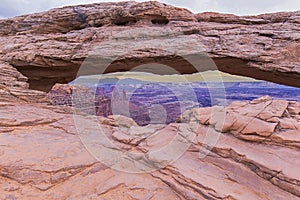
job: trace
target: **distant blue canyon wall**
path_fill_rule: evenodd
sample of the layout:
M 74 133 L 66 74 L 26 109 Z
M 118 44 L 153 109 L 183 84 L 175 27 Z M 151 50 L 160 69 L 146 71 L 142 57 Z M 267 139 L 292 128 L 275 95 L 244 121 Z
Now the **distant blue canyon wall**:
M 103 79 L 96 85 L 85 85 L 91 90 L 91 94 L 95 95 L 95 113 L 100 116 L 119 115 L 124 115 L 132 118 L 140 125 L 146 125 L 152 123 L 167 123 L 175 122 L 178 117 L 186 110 L 196 107 L 207 107 L 217 105 L 227 105 L 234 101 L 248 101 L 263 96 L 268 95 L 276 99 L 283 99 L 291 101 L 300 101 L 300 88 L 289 87 L 268 82 L 210 82 L 206 83 L 202 82 L 182 83 L 168 83 L 148 82 L 132 79 Z M 52 92 L 51 98 L 56 105 L 60 105 L 67 104 L 72 105 L 72 101 L 71 94 L 61 94 L 61 92 Z M 83 103 L 86 94 L 82 94 L 82 101 Z M 84 109 L 84 102 L 80 107 Z

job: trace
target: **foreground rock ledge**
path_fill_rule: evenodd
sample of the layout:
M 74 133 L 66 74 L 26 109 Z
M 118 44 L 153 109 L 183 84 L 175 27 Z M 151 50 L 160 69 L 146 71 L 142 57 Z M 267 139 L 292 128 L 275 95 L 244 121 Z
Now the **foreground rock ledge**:
M 46 104 L 2 102 L 0 106 L 1 119 L 0 124 L 0 199 L 175 199 L 299 199 L 300 195 L 299 151 L 300 143 L 300 103 L 272 99 L 268 97 L 264 97 L 248 102 L 235 102 L 226 108 L 219 107 L 195 109 L 186 113 L 178 120 L 182 122 L 162 126 L 152 125 L 141 127 L 137 126 L 132 119 L 120 116 L 112 116 L 108 118 L 99 117 L 99 124 L 114 144 L 123 150 L 148 153 L 165 145 L 178 133 L 184 138 L 195 135 L 190 148 L 177 160 L 166 167 L 150 173 L 130 174 L 113 170 L 93 158 L 84 147 L 80 140 L 75 127 L 72 113 L 68 107 L 54 107 Z M 220 135 L 216 144 L 205 158 L 199 158 L 199 149 L 203 151 L 205 134 L 210 130 Z M 210 113 L 220 114 L 225 109 L 225 123 L 221 125 L 214 121 Z M 145 162 L 149 161 L 159 166 L 165 161 L 147 156 Z M 82 122 L 87 120 L 87 116 L 78 115 Z M 138 164 L 138 160 L 131 159 L 132 165 Z M 92 132 L 97 132 L 97 128 L 90 127 Z
M 214 61 L 219 70 L 233 74 L 246 76 L 271 81 L 278 83 L 300 87 L 299 41 L 300 37 L 300 12 L 279 13 L 242 17 L 213 13 L 194 14 L 187 10 L 152 1 L 140 3 L 131 1 L 118 3 L 103 3 L 87 5 L 66 7 L 35 14 L 0 20 L 0 60 L 4 61 L 13 66 L 29 78 L 30 87 L 36 89 L 47 91 L 56 83 L 67 83 L 74 79 L 81 64 L 94 47 L 100 47 L 109 56 L 120 56 L 110 67 L 104 72 L 127 71 L 138 65 L 153 62 L 164 64 L 172 67 L 181 73 L 192 73 L 196 72 L 195 68 L 178 56 L 176 49 L 181 51 L 181 56 L 191 56 L 194 52 L 183 46 L 193 39 L 199 41 L 203 48 Z M 145 49 L 145 44 L 160 45 L 164 47 L 165 51 L 155 48 Z M 171 40 L 179 44 L 175 47 L 169 46 Z M 121 57 L 119 52 L 128 52 Z M 133 46 L 132 39 L 136 40 Z M 123 30 L 127 33 L 120 34 Z

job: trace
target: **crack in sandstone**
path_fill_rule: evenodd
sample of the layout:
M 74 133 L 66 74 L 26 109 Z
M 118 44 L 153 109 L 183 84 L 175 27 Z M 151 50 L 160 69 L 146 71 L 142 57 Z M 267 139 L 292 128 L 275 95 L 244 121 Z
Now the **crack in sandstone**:
M 269 103 L 268 101 L 268 104 L 264 106 L 264 108 L 258 113 L 254 116 L 253 115 L 253 119 L 252 119 L 246 123 L 246 125 L 240 129 L 242 130 L 238 131 L 241 133 L 245 130 L 247 126 L 249 126 L 250 123 L 251 125 L 251 121 L 252 123 L 255 118 L 257 119 L 261 119 L 257 117 L 266 110 L 268 106 L 272 104 L 273 100 L 272 99 Z M 247 117 L 247 114 L 246 115 Z
M 284 178 L 287 180 L 283 180 L 277 176 L 283 172 L 279 171 L 271 170 L 267 168 L 266 168 L 258 163 L 248 159 L 245 155 L 241 155 L 236 152 L 232 149 L 220 149 L 213 147 L 212 151 L 217 154 L 224 158 L 231 159 L 237 162 L 237 163 L 241 163 L 243 164 L 254 172 L 259 176 L 264 179 L 269 181 L 273 184 L 282 189 L 288 192 L 300 197 L 300 191 L 294 191 L 290 189 L 293 188 L 293 185 L 298 186 L 300 186 L 300 181 L 286 177 Z M 283 186 L 271 180 L 275 178 L 276 178 L 287 183 L 287 185 Z
M 0 165 L 0 176 L 9 179 L 18 183 L 22 185 L 29 185 L 41 191 L 46 191 L 62 183 L 67 181 L 71 178 L 94 166 L 100 162 L 96 162 L 94 163 L 89 165 L 75 166 L 64 168 L 59 169 L 54 171 L 46 171 L 28 168 L 29 167 L 25 167 L 19 168 L 21 167 L 14 168 L 12 171 L 11 166 L 7 167 L 8 166 L 1 167 Z M 40 178 L 42 179 L 37 182 L 36 183 L 37 180 L 30 178 L 30 174 L 28 178 L 28 180 L 20 180 L 19 177 L 14 177 L 13 172 L 16 171 L 24 171 L 25 174 L 27 170 L 29 172 L 32 174 L 38 173 Z M 54 180 L 54 176 L 60 173 L 66 173 L 67 175 L 63 177 Z M 44 186 L 40 187 L 41 184 L 45 184 L 48 186 Z M 42 178 L 42 173 L 46 178 Z M 107 168 L 102 168 L 105 169 Z M 48 174 L 48 179 L 47 177 Z

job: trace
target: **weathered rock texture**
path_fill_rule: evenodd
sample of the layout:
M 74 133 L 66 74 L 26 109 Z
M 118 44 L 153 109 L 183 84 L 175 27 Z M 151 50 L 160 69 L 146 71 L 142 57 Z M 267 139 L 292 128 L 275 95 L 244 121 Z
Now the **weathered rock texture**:
M 0 63 L 0 101 L 12 101 L 33 102 L 50 102 L 46 97 L 46 93 L 40 91 L 32 90 L 29 89 L 29 85 L 27 82 L 28 78 L 23 75 L 13 67 L 10 65 L 6 63 L 1 63 L 1 60 Z
M 1 115 L 0 144 L 0 199 L 126 199 L 273 199 L 296 199 L 300 197 L 299 149 L 300 107 L 299 103 L 273 100 L 266 97 L 249 102 L 235 102 L 227 108 L 226 123 L 221 126 L 209 120 L 210 107 L 191 111 L 182 123 L 176 123 L 165 126 L 150 125 L 145 127 L 139 127 L 130 118 L 120 117 L 99 118 L 99 124 L 109 137 L 120 149 L 144 153 L 157 149 L 171 141 L 178 132 L 184 138 L 192 134 L 196 135 L 191 146 L 185 154 L 173 163 L 163 169 L 149 173 L 141 174 L 129 174 L 112 170 L 93 158 L 86 150 L 80 140 L 74 124 L 72 112 L 62 108 L 42 104 L 6 103 L 2 102 L 0 108 Z M 199 152 L 208 129 L 222 132 L 217 143 L 207 157 L 199 159 Z M 155 163 L 160 164 L 165 160 L 155 159 Z M 88 119 L 84 116 L 77 116 L 83 121 Z M 98 131 L 97 127 L 90 127 L 92 131 Z M 134 165 L 137 160 L 130 160 Z M 281 104 L 279 108 L 274 105 Z
M 139 3 L 131 1 L 119 3 L 104 3 L 56 9 L 41 13 L 21 16 L 16 18 L 0 20 L 0 59 L 12 65 L 29 78 L 30 87 L 36 89 L 47 91 L 57 82 L 66 83 L 74 79 L 80 66 L 91 50 L 95 47 L 100 47 L 106 53 L 101 57 L 110 59 L 114 56 L 119 56 L 105 72 L 126 71 L 137 65 L 154 62 L 165 64 L 172 67 L 182 73 L 192 73 L 198 71 L 179 56 L 191 56 L 195 54 L 190 45 L 191 39 L 196 40 L 202 45 L 204 50 L 215 62 L 219 70 L 234 74 L 247 76 L 299 87 L 300 69 L 299 62 L 300 12 L 280 13 L 243 17 L 213 13 L 194 14 L 186 10 L 155 2 L 149 2 Z M 153 69 L 154 72 L 161 73 L 161 69 Z M 136 43 L 131 43 L 134 38 Z M 146 44 L 151 44 L 147 49 Z
M 299 70 L 298 46 L 299 12 L 242 18 L 215 14 L 205 14 L 195 15 L 185 10 L 175 8 L 154 2 L 143 3 L 128 2 L 116 4 L 97 4 L 90 6 L 68 7 L 34 15 L 20 17 L 9 20 L 1 20 L 0 55 L 0 163 L 0 199 L 131 199 L 273 199 L 300 199 L 299 149 L 300 121 L 300 102 L 279 101 L 265 97 L 249 102 L 234 102 L 228 108 L 217 107 L 196 109 L 185 113 L 179 118 L 179 122 L 163 126 L 151 125 L 141 128 L 131 119 L 120 116 L 111 116 L 107 118 L 97 118 L 100 127 L 120 150 L 148 153 L 168 143 L 177 133 L 179 141 L 184 143 L 189 136 L 195 135 L 190 148 L 177 160 L 166 167 L 150 173 L 130 174 L 113 170 L 93 158 L 84 147 L 76 129 L 71 108 L 66 106 L 61 107 L 51 105 L 43 92 L 28 89 L 27 76 L 32 88 L 49 89 L 53 83 L 70 81 L 75 77 L 76 71 L 93 44 L 106 40 L 111 32 L 142 27 L 164 43 L 162 35 L 166 26 L 174 32 L 170 35 L 180 32 L 184 33 L 181 39 L 188 39 L 191 34 L 202 39 L 203 43 L 222 70 L 271 80 L 298 86 Z M 117 70 L 124 69 L 121 60 L 131 64 L 135 62 L 134 56 L 171 63 L 172 54 L 162 55 L 155 51 L 144 51 L 140 50 L 134 54 L 125 55 L 115 66 Z M 213 148 L 204 142 L 207 131 L 221 136 Z M 158 165 L 163 164 L 165 159 L 144 156 L 145 162 L 153 162 Z M 199 158 L 199 149 L 203 153 L 203 149 L 213 149 L 205 158 Z M 76 114 L 78 120 L 84 122 L 91 117 L 80 113 Z M 142 40 L 153 40 L 152 36 L 136 40 L 137 47 L 142 47 Z M 191 73 L 187 66 L 180 65 L 182 72 Z M 134 166 L 138 161 L 132 158 L 129 162 Z M 96 133 L 98 129 L 88 126 L 90 131 Z M 120 41 L 120 49 L 125 48 L 125 42 Z M 225 117 L 225 123 L 218 123 L 220 118 Z M 23 72 L 27 77 L 16 70 Z

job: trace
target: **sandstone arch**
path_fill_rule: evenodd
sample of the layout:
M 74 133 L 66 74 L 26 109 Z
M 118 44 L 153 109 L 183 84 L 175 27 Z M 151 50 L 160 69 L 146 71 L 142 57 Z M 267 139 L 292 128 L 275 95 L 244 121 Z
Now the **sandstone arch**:
M 172 37 L 176 39 L 177 34 L 183 35 L 182 41 L 189 41 L 190 37 L 196 37 L 200 40 L 209 56 L 214 60 L 220 71 L 246 76 L 292 86 L 300 87 L 300 47 L 299 43 L 300 37 L 300 12 L 280 13 L 242 17 L 212 13 L 193 14 L 189 10 L 174 7 L 156 2 L 124 2 L 119 4 L 109 3 L 104 3 L 54 9 L 46 12 L 22 16 L 11 19 L 0 20 L 0 60 L 9 63 L 29 78 L 30 88 L 39 90 L 48 91 L 55 82 L 66 83 L 75 78 L 78 69 L 93 47 L 107 40 L 112 34 L 128 30 L 134 31 L 143 29 L 146 36 L 141 40 L 146 41 L 154 40 L 163 43 L 166 38 Z M 181 73 L 194 73 L 193 69 L 183 63 L 173 54 L 167 54 L 156 50 L 146 51 L 141 45 L 140 49 L 119 59 L 108 72 L 129 70 L 133 66 L 139 64 L 141 60 L 156 61 L 173 67 Z M 107 51 L 113 54 L 117 51 L 108 47 Z M 120 42 L 120 49 L 129 48 Z M 185 51 L 187 56 L 191 52 Z M 171 30 L 167 34 L 166 29 Z M 130 40 L 130 36 L 125 36 Z

